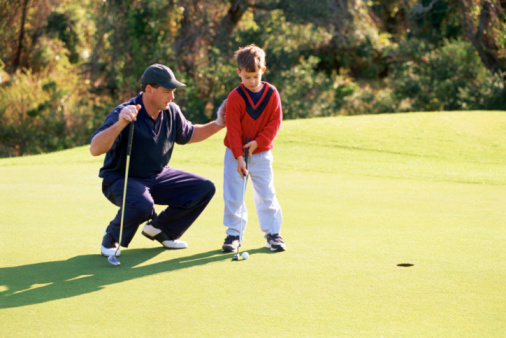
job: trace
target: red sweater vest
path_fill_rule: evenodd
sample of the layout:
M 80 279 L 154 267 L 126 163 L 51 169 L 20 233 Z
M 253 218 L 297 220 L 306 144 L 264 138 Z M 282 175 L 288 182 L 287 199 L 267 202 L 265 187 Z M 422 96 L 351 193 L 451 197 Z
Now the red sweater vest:
M 226 124 L 227 130 L 224 142 L 225 146 L 231 149 L 235 158 L 244 155 L 243 145 L 248 137 L 250 141 L 256 140 L 258 147 L 253 154 L 255 154 L 269 150 L 273 148 L 273 142 L 280 128 L 282 119 L 282 111 L 281 102 L 277 88 L 266 82 L 262 82 L 266 87 L 262 96 L 255 106 L 248 92 L 242 83 L 229 94 L 226 106 Z

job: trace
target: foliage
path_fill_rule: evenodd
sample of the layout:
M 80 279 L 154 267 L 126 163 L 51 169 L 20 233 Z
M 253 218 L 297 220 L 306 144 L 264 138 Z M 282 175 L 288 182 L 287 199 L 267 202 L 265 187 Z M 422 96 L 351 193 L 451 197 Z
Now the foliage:
M 388 112 L 456 110 L 463 109 L 506 109 L 505 81 L 506 65 L 505 10 L 501 1 L 455 0 L 406 0 L 368 1 L 324 0 L 315 5 L 314 1 L 262 0 L 199 1 L 195 0 L 106 0 L 102 1 L 48 0 L 13 1 L 5 0 L 0 4 L 0 119 L 0 157 L 64 149 L 88 142 L 91 135 L 115 105 L 139 93 L 139 80 L 147 65 L 157 62 L 169 65 L 187 86 L 176 91 L 176 100 L 189 120 L 195 123 L 204 123 L 213 119 L 217 107 L 238 84 L 233 53 L 239 47 L 253 43 L 265 49 L 267 56 L 267 71 L 263 78 L 277 87 L 281 95 L 286 119 L 338 115 L 374 114 Z
M 42 48 L 39 54 L 41 60 L 49 60 L 48 68 L 39 73 L 25 72 L 19 72 L 13 75 L 9 82 L 0 87 L 0 140 L 0 153 L 6 156 L 15 156 L 27 154 L 33 154 L 64 149 L 87 143 L 94 128 L 94 105 L 100 101 L 88 94 L 85 86 L 79 85 L 79 74 L 71 66 L 65 55 L 57 59 L 51 55 L 52 50 L 48 48 Z
M 171 63 L 169 46 L 174 42 L 173 34 L 178 18 L 174 14 L 174 4 L 170 2 L 158 1 L 106 1 L 94 3 L 93 12 L 93 18 L 96 22 L 97 27 L 94 50 L 87 66 L 92 82 L 96 84 L 94 91 L 98 93 L 108 95 L 115 99 L 125 99 L 136 94 L 140 87 L 139 79 L 147 65 L 157 62 Z M 167 15 L 168 11 L 172 15 Z
M 314 69 L 318 61 L 317 57 L 310 57 L 307 59 L 301 59 L 297 65 L 287 70 L 281 71 L 273 75 L 273 82 L 280 92 L 283 104 L 283 110 L 284 118 L 288 119 L 334 115 L 335 111 L 338 111 L 342 102 L 342 92 L 351 91 L 347 86 L 335 88 L 332 79 L 325 76 L 321 73 L 316 72 Z
M 454 1 L 441 0 L 435 2 L 423 1 L 417 2 L 409 12 L 411 18 L 409 28 L 409 36 L 424 40 L 436 45 L 444 45 L 446 40 L 459 38 L 461 36 L 462 24 L 458 7 L 458 3 Z M 430 10 L 425 9 L 430 6 Z
M 4 80 L 4 78 L 8 75 L 5 71 L 5 65 L 1 58 L 0 60 L 0 85 Z
M 420 41 L 414 40 L 403 46 L 408 49 L 403 52 L 412 55 L 407 60 L 394 63 L 392 67 L 391 83 L 396 101 L 400 102 L 398 111 L 428 111 L 474 109 L 503 109 L 504 100 L 498 98 L 504 97 L 504 83 L 498 75 L 494 75 L 484 67 L 475 51 L 470 43 L 461 40 L 449 41 L 440 48 L 433 48 L 427 44 L 423 45 Z
M 380 81 L 378 85 L 372 86 L 368 84 L 365 84 L 359 87 L 358 84 L 355 91 L 351 95 L 347 95 L 345 98 L 340 112 L 344 115 L 351 115 L 374 114 L 388 113 L 397 112 L 397 107 L 396 102 L 389 86 L 381 86 L 385 85 L 385 81 Z
M 89 52 L 87 49 L 91 43 L 95 28 L 94 24 L 88 20 L 89 15 L 84 8 L 76 4 L 71 4 L 73 5 L 60 7 L 48 14 L 47 23 L 45 30 L 48 37 L 56 38 L 64 44 L 62 49 L 64 49 L 70 62 L 74 64 L 78 63 L 82 58 L 86 59 Z

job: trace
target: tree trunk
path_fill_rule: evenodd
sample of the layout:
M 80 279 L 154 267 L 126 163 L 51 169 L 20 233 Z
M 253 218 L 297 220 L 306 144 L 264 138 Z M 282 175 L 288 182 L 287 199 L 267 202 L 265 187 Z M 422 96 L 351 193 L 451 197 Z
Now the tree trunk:
M 23 47 L 23 41 L 25 33 L 25 27 L 26 17 L 28 6 L 29 0 L 24 0 L 22 14 L 21 24 L 17 51 L 14 59 L 13 64 L 14 69 L 16 69 L 20 66 L 21 60 L 21 55 Z
M 477 23 L 477 27 L 474 27 L 471 9 L 477 4 L 472 0 L 461 0 L 461 6 L 463 14 L 463 23 L 466 35 L 475 48 L 483 63 L 489 70 L 496 73 L 506 71 L 506 65 L 503 59 L 499 59 L 499 52 L 501 48 L 500 43 L 500 37 L 497 33 L 502 34 L 505 28 L 504 21 L 504 10 L 502 9 L 500 1 L 487 0 L 482 2 L 480 14 L 473 20 Z

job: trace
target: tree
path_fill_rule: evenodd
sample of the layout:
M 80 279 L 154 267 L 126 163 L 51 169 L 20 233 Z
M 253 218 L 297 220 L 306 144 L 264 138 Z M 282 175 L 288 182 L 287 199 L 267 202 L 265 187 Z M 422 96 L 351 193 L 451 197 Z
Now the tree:
M 460 0 L 465 31 L 466 36 L 473 45 L 487 68 L 496 73 L 500 73 L 504 74 L 506 71 L 506 55 L 502 55 L 506 48 L 506 39 L 503 37 L 506 31 L 505 10 L 501 1 L 497 0 L 487 0 L 483 1 L 475 0 Z
M 2 37 L 0 40 L 0 57 L 5 63 L 7 71 L 13 71 L 15 63 L 20 63 L 21 55 L 19 45 L 20 38 L 23 39 L 25 34 L 20 34 L 20 24 L 24 27 L 26 19 L 22 20 L 22 16 L 23 10 L 21 1 L 8 0 L 0 2 L 0 36 Z M 26 7 L 27 7 L 26 0 L 25 2 Z M 17 58 L 16 55 L 20 55 Z
M 20 65 L 21 54 L 23 49 L 23 46 L 25 31 L 26 16 L 28 7 L 29 0 L 24 0 L 22 7 L 22 15 L 21 20 L 19 37 L 18 41 L 18 45 L 15 57 L 13 63 L 14 68 L 18 68 Z

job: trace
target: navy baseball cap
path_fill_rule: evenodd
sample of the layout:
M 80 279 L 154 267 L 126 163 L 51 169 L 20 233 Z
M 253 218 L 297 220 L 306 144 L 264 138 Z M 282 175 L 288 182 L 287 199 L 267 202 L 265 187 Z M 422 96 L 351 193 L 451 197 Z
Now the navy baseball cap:
M 153 84 L 157 84 L 167 89 L 175 89 L 186 85 L 176 80 L 175 76 L 170 68 L 164 65 L 160 64 L 153 64 L 146 69 L 141 79 L 143 85 Z

